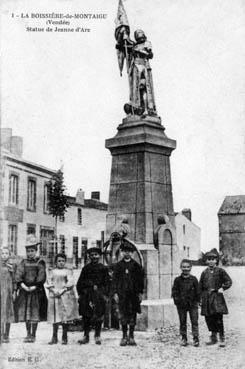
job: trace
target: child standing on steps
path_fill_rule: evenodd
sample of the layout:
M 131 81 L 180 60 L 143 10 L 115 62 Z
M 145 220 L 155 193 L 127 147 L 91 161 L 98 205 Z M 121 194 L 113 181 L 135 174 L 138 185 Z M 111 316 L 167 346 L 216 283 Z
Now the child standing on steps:
M 73 320 L 78 319 L 78 308 L 74 288 L 73 274 L 71 270 L 66 267 L 66 259 L 67 259 L 65 254 L 60 253 L 56 255 L 55 260 L 56 267 L 52 270 L 51 270 L 49 278 L 46 286 L 49 291 L 48 302 L 48 322 L 53 323 L 53 333 L 52 338 L 49 344 L 57 344 L 58 340 L 58 328 L 61 324 L 63 329 L 62 338 L 62 344 L 66 345 L 68 341 L 67 335 L 68 327 L 67 323 Z
M 199 302 L 198 281 L 196 277 L 190 274 L 192 266 L 191 261 L 187 259 L 182 259 L 180 266 L 182 272 L 180 276 L 176 277 L 172 289 L 172 296 L 178 312 L 180 324 L 181 346 L 187 346 L 187 313 L 189 312 L 192 327 L 193 343 L 195 347 L 199 346 L 198 318 L 198 306 Z
M 15 290 L 14 275 L 14 266 L 10 260 L 10 252 L 8 248 L 4 247 L 1 251 L 1 282 L 0 280 L 1 286 L 1 319 L 2 325 L 1 329 L 2 335 L 2 343 L 9 343 L 9 335 L 11 323 L 15 322 L 14 321 L 14 308 L 13 306 L 14 296 L 16 292 Z

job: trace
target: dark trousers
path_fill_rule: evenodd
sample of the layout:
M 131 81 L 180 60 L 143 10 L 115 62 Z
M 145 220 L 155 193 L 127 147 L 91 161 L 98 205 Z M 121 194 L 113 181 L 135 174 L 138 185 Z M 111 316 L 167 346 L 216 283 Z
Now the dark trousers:
M 100 337 L 101 332 L 102 320 L 103 319 L 99 319 L 95 321 L 91 319 L 93 318 L 87 317 L 83 317 L 84 329 L 84 336 L 89 336 L 89 331 L 90 333 L 92 323 L 93 323 L 95 330 L 95 337 Z
M 223 318 L 223 314 L 217 314 L 219 313 L 208 316 L 205 316 L 205 320 L 208 328 L 210 332 L 215 332 L 215 333 L 219 332 L 221 336 L 224 336 L 224 329 Z
M 180 328 L 180 335 L 186 337 L 187 335 L 187 312 L 189 312 L 190 320 L 191 320 L 192 332 L 193 337 L 197 337 L 199 336 L 198 325 L 198 307 L 196 306 L 188 308 L 184 308 L 177 306 L 178 316 L 179 314 Z

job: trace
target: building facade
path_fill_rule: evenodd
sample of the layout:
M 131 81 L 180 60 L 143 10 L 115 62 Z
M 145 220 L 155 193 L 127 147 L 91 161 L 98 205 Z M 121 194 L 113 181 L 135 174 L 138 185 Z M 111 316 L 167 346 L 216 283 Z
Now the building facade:
M 177 244 L 180 250 L 181 258 L 186 258 L 192 260 L 197 260 L 200 258 L 201 250 L 201 230 L 199 226 L 192 222 L 191 209 L 185 209 L 180 212 L 175 214 L 176 234 L 177 240 Z
M 245 195 L 238 195 L 236 196 L 226 196 L 218 212 L 219 228 L 219 247 L 220 251 L 223 255 L 223 262 L 230 264 L 245 264 Z
M 55 171 L 34 163 L 30 162 L 22 158 L 22 150 L 23 144 L 22 137 L 12 136 L 12 130 L 8 128 L 1 129 L 2 139 L 3 187 L 3 200 L 2 245 L 8 246 L 12 253 L 19 256 L 25 255 L 25 245 L 27 234 L 34 234 L 40 239 L 41 243 L 39 252 L 44 258 L 52 260 L 55 252 L 60 251 L 65 251 L 70 262 L 75 266 L 79 266 L 83 261 L 86 250 L 89 244 L 94 243 L 100 244 L 101 240 L 101 234 L 105 229 L 107 208 L 107 204 L 100 201 L 99 192 L 92 192 L 91 199 L 84 199 L 84 193 L 80 188 L 75 197 L 67 196 L 69 204 L 67 211 L 62 219 L 58 219 L 57 226 L 57 233 L 58 243 L 54 239 L 55 219 L 49 214 L 48 205 L 48 182 Z

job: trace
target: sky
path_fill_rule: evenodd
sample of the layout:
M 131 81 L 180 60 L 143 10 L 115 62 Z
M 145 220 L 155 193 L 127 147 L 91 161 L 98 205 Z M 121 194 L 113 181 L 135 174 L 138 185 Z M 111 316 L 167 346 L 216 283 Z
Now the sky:
M 75 195 L 78 188 L 83 188 L 88 198 L 91 191 L 101 191 L 101 200 L 108 202 L 111 160 L 110 152 L 105 147 L 105 139 L 113 137 L 117 131 L 117 127 L 125 116 L 123 106 L 128 100 L 128 83 L 126 70 L 120 78 L 115 48 L 114 32 L 118 1 L 114 0 L 34 0 L 3 0 L 1 7 L 1 119 L 2 127 L 12 127 L 14 135 L 22 136 L 24 140 L 24 158 L 55 170 L 64 165 L 65 182 L 70 195 Z M 147 0 L 126 0 L 124 4 L 133 36 L 134 29 L 142 28 L 152 44 L 154 57 L 151 62 L 157 110 L 169 138 L 177 140 L 177 147 L 171 156 L 171 168 L 175 211 L 191 207 L 193 220 L 201 229 L 201 246 L 203 250 L 218 246 L 218 222 L 217 213 L 226 195 L 245 194 L 245 4 L 243 0 Z M 106 14 L 105 19 L 70 19 L 70 28 L 89 28 L 91 32 L 44 32 L 26 31 L 26 27 L 47 29 L 46 19 L 31 18 L 31 14 L 52 13 L 83 14 L 87 13 Z

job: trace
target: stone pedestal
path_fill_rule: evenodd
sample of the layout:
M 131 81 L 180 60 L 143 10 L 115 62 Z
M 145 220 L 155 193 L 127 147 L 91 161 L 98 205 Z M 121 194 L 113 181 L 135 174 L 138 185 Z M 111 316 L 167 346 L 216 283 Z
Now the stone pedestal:
M 153 319 L 152 311 L 159 310 L 159 326 L 164 325 L 164 316 L 161 312 L 163 308 L 161 300 L 171 298 L 171 287 L 178 262 L 178 249 L 176 243 L 173 202 L 170 166 L 170 155 L 176 146 L 176 142 L 166 136 L 159 117 L 149 117 L 143 118 L 132 117 L 124 119 L 122 124 L 118 125 L 118 132 L 115 137 L 106 140 L 106 146 L 112 154 L 112 161 L 109 200 L 106 230 L 107 240 L 123 218 L 127 218 L 129 226 L 129 232 L 127 236 L 137 247 L 142 253 L 146 275 L 145 291 L 144 296 L 147 302 L 144 308 L 144 315 L 145 329 L 153 326 L 149 320 Z M 155 248 L 153 242 L 154 232 L 157 228 L 158 249 Z M 158 223 L 159 215 L 167 220 L 159 227 Z M 154 302 L 151 309 L 151 300 Z M 141 330 L 144 324 L 141 322 Z

